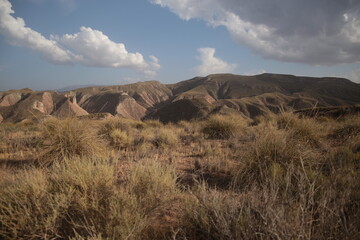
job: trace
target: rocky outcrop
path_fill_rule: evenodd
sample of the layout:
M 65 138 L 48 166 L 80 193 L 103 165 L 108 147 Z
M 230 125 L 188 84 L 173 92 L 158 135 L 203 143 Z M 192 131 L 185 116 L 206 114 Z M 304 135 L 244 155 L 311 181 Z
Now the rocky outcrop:
M 65 102 L 56 110 L 54 111 L 52 115 L 62 118 L 69 117 L 81 116 L 88 115 L 89 113 L 80 107 L 76 102 L 77 101 L 71 101 L 70 98 L 67 98 Z
M 142 106 L 136 102 L 136 100 L 130 97 L 126 97 L 117 105 L 116 110 L 116 115 L 126 118 L 137 120 L 139 120 L 143 118 L 145 116 L 147 109 Z
M 22 96 L 22 94 L 20 93 L 11 93 L 9 94 L 8 94 L 2 97 L 1 101 L 0 102 L 0 107 L 4 107 L 11 106 L 15 104 L 21 100 Z
M 76 96 L 79 97 L 80 101 L 79 99 L 78 104 L 80 106 L 82 106 L 82 104 L 83 104 L 93 95 L 89 94 L 86 94 L 82 95 Z
M 42 102 L 38 101 L 34 101 L 33 106 L 32 104 L 32 109 L 40 111 L 41 113 L 45 113 L 45 111 L 44 104 Z
M 50 113 L 52 112 L 54 108 L 54 104 L 52 96 L 53 95 L 49 92 L 44 92 L 42 95 L 42 104 L 43 102 L 44 113 L 48 114 L 52 114 Z
M 51 93 L 47 92 L 44 92 L 41 96 L 41 100 L 35 100 L 32 105 L 32 109 L 37 110 L 44 114 L 50 114 L 53 110 L 54 106 Z

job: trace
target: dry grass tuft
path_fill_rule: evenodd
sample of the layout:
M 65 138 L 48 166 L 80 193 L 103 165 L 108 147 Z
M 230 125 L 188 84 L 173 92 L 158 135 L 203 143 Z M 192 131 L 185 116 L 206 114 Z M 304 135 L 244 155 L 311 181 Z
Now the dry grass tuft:
M 109 135 L 110 139 L 111 139 L 110 142 L 111 145 L 120 149 L 128 148 L 133 145 L 134 139 L 125 132 L 120 129 L 115 129 L 111 131 Z
M 329 137 L 343 141 L 345 141 L 349 139 L 360 135 L 360 127 L 359 116 L 350 116 L 339 120 L 339 121 L 333 123 L 333 128 L 329 134 Z
M 52 167 L 51 172 L 47 173 L 43 170 L 34 170 L 20 174 L 12 184 L 1 188 L 0 193 L 0 238 L 5 239 L 52 239 L 56 238 L 67 239 L 71 238 L 84 239 L 90 239 L 100 236 L 106 239 L 134 239 L 141 234 L 147 224 L 147 220 L 144 210 L 140 207 L 135 195 L 128 191 L 122 192 L 117 188 L 113 165 L 107 161 L 96 159 L 69 159 L 60 164 L 56 163 Z
M 163 164 L 152 160 L 143 160 L 143 161 L 133 164 L 130 169 L 130 173 L 127 180 L 127 187 L 131 193 L 135 195 L 143 205 L 143 207 L 151 211 L 172 199 L 177 192 L 177 186 L 176 182 L 177 178 L 175 170 L 172 166 Z
M 204 122 L 201 130 L 205 135 L 207 138 L 214 139 L 228 139 L 232 137 L 234 137 L 241 133 L 241 131 L 244 131 L 246 126 L 247 126 L 246 120 L 238 116 L 233 115 L 231 116 L 214 115 Z
M 43 123 L 43 133 L 44 143 L 46 150 L 39 159 L 39 163 L 42 165 L 49 165 L 57 161 L 62 161 L 63 159 L 75 157 L 82 157 L 99 156 L 104 153 L 104 146 L 96 134 L 95 126 L 91 123 L 69 118 L 69 119 L 60 120 L 56 119 L 50 120 Z
M 146 120 L 144 121 L 145 127 L 155 128 L 159 128 L 163 127 L 163 124 L 158 120 L 154 120 L 148 119 L 150 120 Z
M 173 130 L 168 128 L 164 128 L 157 130 L 152 140 L 150 141 L 158 148 L 160 148 L 175 147 L 178 142 L 178 137 L 177 133 Z
M 321 126 L 315 119 L 307 118 L 300 118 L 296 115 L 292 113 L 288 112 L 284 112 L 276 116 L 277 127 L 280 129 L 284 129 L 290 132 L 292 135 L 294 137 L 304 141 L 312 141 L 313 143 L 317 143 L 319 139 L 319 137 L 321 130 Z

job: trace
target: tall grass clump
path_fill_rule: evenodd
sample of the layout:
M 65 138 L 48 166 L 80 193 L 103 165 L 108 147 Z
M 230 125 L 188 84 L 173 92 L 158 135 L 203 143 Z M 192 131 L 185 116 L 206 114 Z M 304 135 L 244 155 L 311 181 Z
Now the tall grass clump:
M 161 206 L 171 200 L 178 193 L 177 186 L 177 177 L 174 168 L 170 165 L 166 165 L 153 160 L 144 160 L 133 164 L 130 169 L 129 175 L 127 181 L 127 188 L 131 193 L 135 195 L 138 199 L 149 212 Z
M 43 142 L 46 150 L 40 158 L 40 164 L 47 165 L 51 164 L 55 161 L 60 161 L 66 158 L 79 157 L 99 156 L 104 153 L 104 146 L 96 134 L 95 126 L 90 122 L 86 122 L 71 118 L 62 120 L 56 119 L 48 120 L 43 123 Z
M 304 141 L 310 141 L 313 143 L 317 143 L 319 139 L 321 131 L 322 126 L 314 119 L 308 118 L 300 118 L 296 115 L 294 113 L 288 112 L 283 112 L 281 113 L 275 117 L 276 119 L 277 127 L 280 129 L 284 129 L 290 132 L 293 136 L 294 137 Z
M 359 116 L 347 116 L 334 122 L 331 130 L 329 134 L 328 134 L 331 138 L 340 140 L 341 141 L 345 141 L 351 138 L 353 138 L 360 135 L 360 125 Z
M 0 239 L 27 239 L 44 238 L 47 236 L 55 236 L 58 230 L 56 224 L 62 213 L 62 208 L 66 203 L 65 196 L 60 194 L 54 199 L 48 194 L 47 190 L 49 186 L 45 172 L 38 170 L 33 170 L 18 175 L 13 181 L 1 186 L 0 191 Z
M 67 222 L 62 229 L 64 236 L 71 236 L 75 234 L 85 237 L 92 237 L 100 235 L 105 238 L 125 239 L 133 237 L 141 232 L 146 224 L 146 217 L 143 212 L 134 196 L 125 191 L 122 191 L 118 188 L 114 165 L 107 160 L 97 159 L 90 159 L 86 160 L 76 159 L 64 165 L 55 166 L 55 170 L 50 179 L 53 187 L 51 190 L 55 192 L 66 192 L 70 199 L 73 199 L 67 209 L 67 213 L 64 220 Z
M 2 186 L 0 190 L 0 239 L 65 239 L 76 238 L 90 239 L 100 236 L 105 239 L 137 239 L 147 224 L 147 219 L 135 196 L 129 192 L 118 188 L 113 165 L 108 160 L 94 159 L 84 159 L 76 158 L 53 164 L 49 172 L 42 170 L 31 170 L 30 172 L 20 173 L 10 185 Z
M 109 135 L 111 145 L 120 149 L 127 148 L 133 145 L 134 140 L 133 139 L 128 133 L 119 129 L 115 129 L 111 131 Z
M 184 228 L 188 239 L 207 239 L 211 240 L 220 239 L 250 239 L 248 238 L 243 238 L 246 236 L 241 230 L 247 231 L 255 233 L 256 226 L 246 226 L 246 219 L 244 219 L 245 211 L 240 198 L 228 194 L 215 189 L 210 189 L 204 183 L 200 183 L 192 190 L 192 197 L 186 201 L 185 220 L 183 228 Z
M 179 139 L 177 134 L 173 129 L 169 128 L 163 128 L 156 131 L 151 141 L 154 145 L 155 146 L 159 148 L 173 147 L 177 144 Z
M 99 123 L 100 127 L 99 128 L 99 135 L 110 143 L 110 145 L 116 148 L 123 149 L 127 149 L 136 144 L 136 137 L 139 131 L 144 128 L 145 124 L 142 122 L 129 119 L 115 117 L 110 119 L 104 120 Z
M 99 134 L 101 135 L 108 136 L 113 130 L 118 129 L 119 129 L 125 132 L 130 132 L 134 129 L 142 129 L 144 124 L 140 121 L 137 121 L 129 119 L 128 119 L 116 117 L 109 119 L 103 120 L 99 122 L 100 127 L 99 128 Z
M 258 226 L 258 232 L 263 232 L 266 239 L 295 239 L 301 236 L 305 239 L 331 239 L 356 238 L 357 230 L 360 224 L 356 216 L 359 212 L 360 206 L 358 202 L 359 196 L 358 183 L 355 179 L 359 177 L 358 154 L 346 147 L 340 151 L 336 149 L 327 149 L 328 153 L 293 134 L 292 129 L 278 129 L 270 126 L 266 130 L 260 131 L 256 137 L 239 157 L 238 167 L 235 171 L 233 182 L 234 191 L 243 193 L 254 197 L 250 204 L 252 210 L 245 217 L 250 221 L 254 220 L 256 216 L 261 216 L 260 222 L 252 222 L 252 226 Z M 244 239 L 256 239 L 255 235 Z
M 239 165 L 234 176 L 235 185 L 244 187 L 248 187 L 253 184 L 266 184 L 269 179 L 272 179 L 284 183 L 289 183 L 290 179 L 288 178 L 291 176 L 286 176 L 286 169 L 293 169 L 293 166 L 297 166 L 309 162 L 310 158 L 314 153 L 307 150 L 305 146 L 298 145 L 298 142 L 294 140 L 289 132 L 269 127 L 266 131 L 258 135 L 240 155 L 238 161 L 239 161 Z
M 201 131 L 207 138 L 214 139 L 229 139 L 229 138 L 237 136 L 240 132 L 245 130 L 246 124 L 247 124 L 245 120 L 238 116 L 232 115 L 228 116 L 218 115 L 214 115 L 209 118 L 209 119 L 204 121 Z

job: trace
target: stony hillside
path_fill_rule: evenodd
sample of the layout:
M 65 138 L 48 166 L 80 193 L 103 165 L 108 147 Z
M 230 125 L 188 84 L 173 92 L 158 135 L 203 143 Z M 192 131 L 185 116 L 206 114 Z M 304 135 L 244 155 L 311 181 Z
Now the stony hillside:
M 213 113 L 222 113 L 237 112 L 246 117 L 252 118 L 272 112 L 278 112 L 282 109 L 291 109 L 298 110 L 316 107 L 332 107 L 360 104 L 360 85 L 343 78 L 317 78 L 275 74 L 264 74 L 252 76 L 244 76 L 229 74 L 215 74 L 204 77 L 199 77 L 173 84 L 162 84 L 156 81 L 142 82 L 126 85 L 99 87 L 88 87 L 65 92 L 47 91 L 33 91 L 29 89 L 15 90 L 0 92 L 0 121 L 15 122 L 40 119 L 52 115 L 58 117 L 93 115 L 100 113 L 108 113 L 112 115 L 133 119 L 157 118 L 164 122 L 186 120 L 205 117 Z

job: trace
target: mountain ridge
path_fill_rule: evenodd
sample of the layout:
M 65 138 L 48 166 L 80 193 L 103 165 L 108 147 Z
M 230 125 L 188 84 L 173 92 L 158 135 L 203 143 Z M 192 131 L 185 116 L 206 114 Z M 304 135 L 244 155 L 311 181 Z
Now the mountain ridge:
M 139 120 L 153 118 L 165 122 L 171 122 L 205 117 L 214 113 L 237 112 L 248 119 L 271 113 L 277 113 L 280 108 L 287 110 L 299 110 L 314 107 L 331 107 L 360 104 L 360 85 L 344 78 L 326 77 L 319 78 L 281 74 L 264 73 L 259 75 L 249 76 L 230 74 L 214 74 L 203 77 L 196 77 L 173 84 L 163 84 L 157 81 L 149 81 L 123 85 L 105 86 L 91 86 L 63 92 L 49 91 L 34 91 L 30 89 L 15 90 L 0 92 L 0 115 L 4 122 L 18 122 L 28 119 L 33 119 L 45 117 L 51 115 L 62 117 L 102 113 L 110 113 L 111 115 Z

